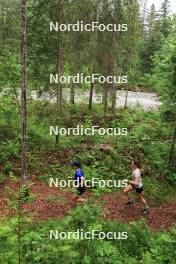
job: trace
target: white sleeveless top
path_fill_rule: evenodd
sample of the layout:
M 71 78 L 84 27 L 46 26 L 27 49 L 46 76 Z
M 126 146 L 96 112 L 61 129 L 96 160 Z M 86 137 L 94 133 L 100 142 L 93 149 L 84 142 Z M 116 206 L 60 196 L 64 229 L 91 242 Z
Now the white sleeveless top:
M 133 171 L 132 175 L 135 179 L 135 181 L 137 177 L 138 185 L 136 185 L 137 188 L 141 188 L 143 186 L 141 176 L 141 172 L 139 168 L 138 168 L 134 170 Z

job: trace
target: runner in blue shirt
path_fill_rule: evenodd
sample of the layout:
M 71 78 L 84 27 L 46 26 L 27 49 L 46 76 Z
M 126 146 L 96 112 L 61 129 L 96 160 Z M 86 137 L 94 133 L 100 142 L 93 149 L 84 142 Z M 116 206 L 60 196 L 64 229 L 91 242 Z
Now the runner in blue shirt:
M 83 202 L 86 200 L 80 197 L 86 190 L 85 181 L 84 173 L 82 169 L 81 163 L 78 161 L 74 161 L 71 165 L 72 168 L 74 169 L 75 173 L 73 178 L 74 182 L 77 187 L 77 195 L 74 200 L 77 202 Z

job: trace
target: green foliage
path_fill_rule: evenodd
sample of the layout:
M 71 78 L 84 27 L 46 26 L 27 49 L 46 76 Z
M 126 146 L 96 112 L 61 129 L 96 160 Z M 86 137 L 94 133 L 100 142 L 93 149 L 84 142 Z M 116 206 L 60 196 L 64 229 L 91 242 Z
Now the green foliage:
M 165 112 L 165 114 L 167 113 L 165 120 L 168 121 L 171 119 L 168 117 L 172 115 L 172 119 L 171 121 L 172 123 L 175 119 L 176 115 L 175 108 L 176 101 L 175 86 L 176 85 L 175 78 L 175 71 L 176 73 L 175 64 L 175 59 L 176 43 L 175 45 L 176 32 L 175 27 L 176 23 L 176 19 L 174 18 L 172 22 L 173 24 L 173 30 L 169 37 L 164 41 L 163 45 L 161 50 L 155 54 L 154 60 L 153 79 L 153 85 L 159 93 L 167 112 Z
M 158 263 L 163 264 L 167 263 L 171 263 L 171 264 L 175 263 L 176 256 L 175 249 L 176 244 L 175 237 L 176 233 L 175 228 L 168 233 L 164 233 L 160 235 L 156 235 L 155 239 L 152 239 L 151 248 L 150 252 L 145 252 L 143 255 L 143 263 L 149 263 L 153 264 Z
M 18 141 L 16 142 L 15 142 L 11 140 L 6 140 L 8 141 L 3 141 L 1 144 L 0 160 L 3 161 L 7 161 L 9 158 L 14 157 L 19 157 L 20 145 Z
M 19 231 L 18 228 L 18 219 L 14 219 L 0 225 L 0 234 L 2 239 L 0 241 L 1 250 L 0 255 L 0 261 L 3 263 L 18 263 L 18 256 L 19 250 L 18 245 L 20 245 L 21 257 L 21 263 L 28 263 L 32 260 L 35 264 L 39 263 L 43 264 L 56 263 L 69 263 L 77 264 L 94 263 L 109 263 L 107 264 L 120 263 L 157 263 L 161 264 L 168 263 L 174 263 L 175 253 L 175 229 L 165 232 L 154 233 L 149 230 L 144 222 L 125 224 L 114 221 L 108 222 L 100 220 L 99 209 L 97 206 L 88 203 L 83 206 L 76 208 L 69 216 L 62 220 L 52 220 L 44 222 L 36 223 L 29 222 L 27 219 L 21 219 L 21 226 Z M 60 232 L 73 232 L 78 229 L 82 230 L 85 232 L 95 230 L 106 232 L 128 232 L 128 239 L 124 240 L 102 240 L 96 239 L 92 240 L 80 239 L 50 239 L 49 234 L 49 230 L 57 230 Z M 18 235 L 20 238 L 20 244 L 18 244 Z M 13 255 L 13 262 L 10 261 Z M 5 251 L 9 253 L 5 254 L 4 255 Z M 12 247 L 13 242 L 15 246 Z

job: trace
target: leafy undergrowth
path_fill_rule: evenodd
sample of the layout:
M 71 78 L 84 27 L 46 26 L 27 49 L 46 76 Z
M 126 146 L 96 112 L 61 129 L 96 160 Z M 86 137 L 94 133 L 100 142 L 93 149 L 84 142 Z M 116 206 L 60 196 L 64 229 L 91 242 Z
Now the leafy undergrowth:
M 170 228 L 175 224 L 176 214 L 176 201 L 170 201 L 165 203 L 157 204 L 153 201 L 149 201 L 151 207 L 151 211 L 146 216 L 142 216 L 140 212 L 142 205 L 138 202 L 130 207 L 125 207 L 124 205 L 126 201 L 122 194 L 114 193 L 110 193 L 100 196 L 98 199 L 92 192 L 88 191 L 85 195 L 86 203 L 90 205 L 97 204 L 101 205 L 102 217 L 110 221 L 115 220 L 128 223 L 141 220 L 144 217 L 148 225 L 153 229 Z M 73 201 L 74 193 L 69 192 L 61 190 L 58 188 L 50 188 L 46 185 L 40 181 L 35 181 L 30 187 L 30 193 L 31 195 L 28 202 L 22 204 L 23 214 L 24 215 L 32 217 L 36 221 L 40 221 L 42 220 L 62 218 L 69 214 L 75 207 L 83 205 L 77 204 Z M 14 192 L 18 193 L 17 192 L 18 188 L 18 181 L 7 180 L 4 184 L 3 189 L 1 186 L 0 214 L 1 218 L 3 215 L 7 216 L 15 214 L 14 209 L 10 209 L 10 197 L 5 197 L 10 194 L 12 198 Z M 2 189 L 4 190 L 2 193 Z

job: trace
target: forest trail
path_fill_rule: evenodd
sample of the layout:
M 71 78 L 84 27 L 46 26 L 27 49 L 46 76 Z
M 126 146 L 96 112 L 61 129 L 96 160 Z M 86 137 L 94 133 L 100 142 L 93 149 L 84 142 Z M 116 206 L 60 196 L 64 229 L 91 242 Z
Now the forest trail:
M 102 212 L 102 216 L 109 220 L 117 220 L 123 222 L 130 223 L 128 222 L 138 221 L 144 217 L 148 225 L 153 229 L 160 229 L 164 228 L 166 229 L 172 227 L 176 222 L 176 201 L 170 201 L 166 203 L 159 204 L 155 205 L 154 201 L 150 201 L 151 209 L 149 213 L 145 215 L 141 215 L 141 204 L 137 202 L 133 205 L 129 207 L 124 206 L 125 202 L 123 195 L 115 193 L 108 193 L 97 198 L 90 192 L 86 192 L 87 203 L 91 202 L 101 204 Z M 23 212 L 24 215 L 32 214 L 33 218 L 38 221 L 49 219 L 53 219 L 65 217 L 74 207 L 82 205 L 73 202 L 74 193 L 70 192 L 52 188 L 50 188 L 46 185 L 40 181 L 34 181 L 30 188 L 30 193 L 32 193 L 33 199 L 22 205 L 24 211 Z M 0 218 L 4 215 L 12 214 L 12 210 L 8 210 L 7 199 L 6 199 L 4 190 L 5 190 L 18 191 L 18 183 L 11 180 L 7 180 L 2 188 L 1 185 L 0 200 Z

